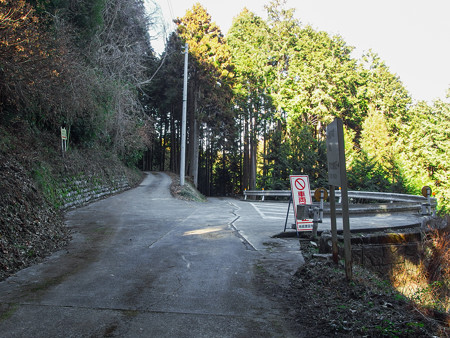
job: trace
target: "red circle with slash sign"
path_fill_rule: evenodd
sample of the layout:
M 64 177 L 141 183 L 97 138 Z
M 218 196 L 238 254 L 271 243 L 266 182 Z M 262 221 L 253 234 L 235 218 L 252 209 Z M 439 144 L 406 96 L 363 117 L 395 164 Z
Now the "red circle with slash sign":
M 304 180 L 301 178 L 297 178 L 295 181 L 295 187 L 299 190 L 304 190 L 306 185 Z

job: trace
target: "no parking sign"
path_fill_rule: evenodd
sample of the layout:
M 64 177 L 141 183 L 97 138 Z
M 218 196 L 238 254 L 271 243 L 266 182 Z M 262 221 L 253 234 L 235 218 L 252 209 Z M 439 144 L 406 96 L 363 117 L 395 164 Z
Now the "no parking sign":
M 290 175 L 290 183 L 291 187 L 292 199 L 294 207 L 294 215 L 295 213 L 297 231 L 312 231 L 313 219 L 305 219 L 301 220 L 297 219 L 297 205 L 311 205 L 312 201 L 309 181 L 309 177 L 306 175 Z

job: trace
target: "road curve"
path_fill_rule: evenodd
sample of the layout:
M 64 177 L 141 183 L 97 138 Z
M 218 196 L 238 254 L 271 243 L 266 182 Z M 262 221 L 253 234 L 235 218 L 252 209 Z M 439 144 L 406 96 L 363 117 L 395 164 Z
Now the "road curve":
M 281 337 L 300 336 L 300 332 L 294 332 L 286 322 L 284 309 L 261 291 L 261 282 L 257 277 L 263 253 L 253 248 L 238 233 L 233 224 L 239 217 L 236 205 L 225 199 L 212 199 L 205 203 L 188 202 L 175 199 L 169 193 L 170 178 L 164 173 L 149 173 L 139 187 L 68 213 L 66 223 L 73 231 L 73 239 L 68 247 L 39 264 L 26 269 L 0 283 L 0 336 L 17 337 L 258 337 Z

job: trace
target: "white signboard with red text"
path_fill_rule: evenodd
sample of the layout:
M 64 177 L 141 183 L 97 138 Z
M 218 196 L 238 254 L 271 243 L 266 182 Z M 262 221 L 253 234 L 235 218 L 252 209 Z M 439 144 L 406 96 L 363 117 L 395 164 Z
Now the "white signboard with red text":
M 301 220 L 297 219 L 297 205 L 312 205 L 312 200 L 309 181 L 309 177 L 306 175 L 290 175 L 290 181 L 292 197 L 296 222 L 297 231 L 312 231 L 313 227 L 313 219 L 305 219 Z

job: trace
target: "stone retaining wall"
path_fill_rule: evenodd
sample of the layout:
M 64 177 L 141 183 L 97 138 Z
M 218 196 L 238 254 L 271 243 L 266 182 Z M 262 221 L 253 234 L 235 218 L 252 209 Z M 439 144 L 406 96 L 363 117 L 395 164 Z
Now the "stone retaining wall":
M 130 188 L 129 182 L 126 176 L 125 175 L 119 176 L 107 182 L 101 180 L 95 177 L 80 177 L 76 179 L 64 179 L 62 186 L 59 190 L 59 197 L 61 202 L 60 209 L 66 210 L 82 206 L 86 204 L 100 199 L 106 196 L 120 192 Z
M 417 263 L 419 260 L 421 247 L 419 242 L 409 242 L 411 243 L 398 244 L 362 245 L 358 245 L 352 248 L 352 258 L 354 263 L 378 272 L 384 274 L 389 273 L 394 265 L 403 264 L 407 261 L 409 261 Z
M 414 231 L 406 234 L 396 233 L 378 234 L 376 235 L 370 234 L 359 237 L 352 237 L 352 259 L 354 264 L 357 264 L 382 274 L 388 274 L 394 265 L 403 264 L 407 261 L 418 263 L 422 248 L 421 244 L 422 236 L 419 228 Z M 320 239 L 320 253 L 332 253 L 331 234 L 324 233 Z M 339 252 L 340 257 L 344 257 L 343 239 L 340 235 L 338 240 Z

